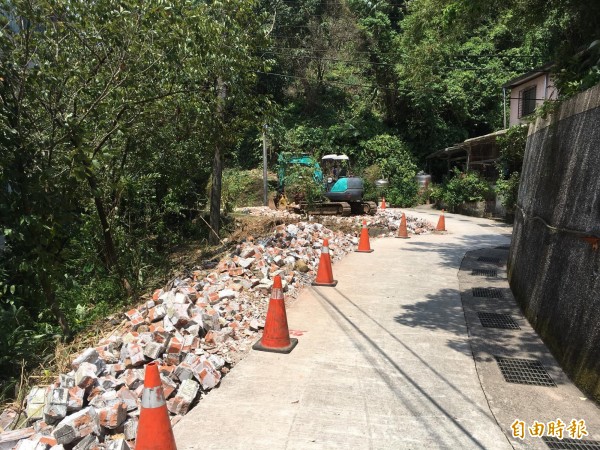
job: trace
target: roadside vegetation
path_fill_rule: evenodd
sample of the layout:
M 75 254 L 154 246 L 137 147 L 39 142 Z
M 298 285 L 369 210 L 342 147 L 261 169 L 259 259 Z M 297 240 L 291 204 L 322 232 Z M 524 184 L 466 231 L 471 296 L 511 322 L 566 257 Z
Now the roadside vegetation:
M 430 199 L 451 210 L 464 203 L 481 202 L 493 198 L 493 190 L 489 183 L 476 172 L 469 171 L 465 173 L 460 171 L 458 168 L 454 168 L 450 176 L 446 182 L 433 188 L 430 194 Z
M 329 152 L 349 155 L 352 172 L 371 182 L 383 177 L 390 180 L 385 199 L 403 207 L 425 200 L 413 180 L 428 153 L 464 139 L 494 131 L 502 126 L 502 82 L 553 60 L 561 94 L 571 95 L 600 81 L 598 31 L 600 4 L 588 1 L 530 0 L 487 1 L 423 0 L 364 2 L 355 0 L 243 1 L 200 2 L 167 0 L 162 2 L 46 0 L 0 0 L 0 227 L 6 241 L 0 260 L 0 398 L 12 398 L 23 368 L 24 374 L 49 362 L 58 341 L 67 341 L 81 334 L 92 323 L 124 307 L 171 272 L 170 254 L 191 243 L 199 249 L 218 244 L 234 222 L 225 216 L 236 206 L 261 203 L 262 130 L 266 128 L 270 171 L 275 171 L 278 152 L 308 152 L 318 159 Z M 482 184 L 470 174 L 457 174 L 448 182 L 447 201 L 487 196 Z M 499 186 L 508 205 L 514 202 L 520 168 L 517 147 L 507 143 L 504 178 Z M 368 184 L 367 200 L 379 196 Z

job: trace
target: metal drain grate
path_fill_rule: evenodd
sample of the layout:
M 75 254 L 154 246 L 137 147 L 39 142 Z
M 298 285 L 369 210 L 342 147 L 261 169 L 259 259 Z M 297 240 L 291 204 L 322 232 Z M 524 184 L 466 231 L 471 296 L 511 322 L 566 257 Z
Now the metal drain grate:
M 550 449 L 563 450 L 600 450 L 600 441 L 584 440 L 575 439 L 567 438 L 561 440 L 555 437 L 551 436 L 543 436 L 542 439 L 547 445 Z
M 496 288 L 487 288 L 475 287 L 477 288 L 472 288 L 472 293 L 474 297 L 497 298 L 503 298 L 503 296 L 502 291 Z
M 484 256 L 477 258 L 477 261 L 489 263 L 496 263 L 496 264 L 500 263 L 500 258 L 490 257 L 482 257 Z
M 484 227 L 492 227 L 496 225 L 488 224 L 478 224 L 479 226 Z
M 520 329 L 520 328 L 516 321 L 510 315 L 493 313 L 483 312 L 477 312 L 478 316 L 483 327 L 495 328 L 510 329 Z
M 473 269 L 471 275 L 477 276 L 496 277 L 497 277 L 497 270 L 491 269 Z
M 503 250 L 510 250 L 510 247 L 508 246 L 498 246 L 493 248 L 496 248 L 494 249 Z
M 556 385 L 542 364 L 536 360 L 509 358 L 494 356 L 506 382 L 530 385 L 556 387 Z

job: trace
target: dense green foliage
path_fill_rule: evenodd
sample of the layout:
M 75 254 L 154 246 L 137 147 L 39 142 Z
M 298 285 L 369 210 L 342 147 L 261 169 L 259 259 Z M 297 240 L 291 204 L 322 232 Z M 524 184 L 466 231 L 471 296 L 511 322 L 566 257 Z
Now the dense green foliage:
M 262 170 L 243 170 L 236 168 L 226 168 L 223 173 L 221 198 L 223 211 L 226 213 L 232 212 L 234 208 L 238 207 L 263 205 L 263 175 Z M 213 184 L 209 182 L 206 189 L 206 196 L 210 195 L 210 191 Z M 275 187 L 270 185 L 269 187 L 272 191 Z
M 288 201 L 297 203 L 304 202 L 309 206 L 305 210 L 307 215 L 313 205 L 323 199 L 324 191 L 323 181 L 320 177 L 315 166 L 308 166 L 300 164 L 291 164 L 287 166 L 284 179 L 285 194 Z
M 527 138 L 527 127 L 515 126 L 510 128 L 504 136 L 499 137 L 497 141 L 500 148 L 500 157 L 496 164 L 500 176 L 496 183 L 496 191 L 500 194 L 502 203 L 509 213 L 513 213 L 517 202 L 519 184 Z
M 416 202 L 418 187 L 416 180 L 417 167 L 410 152 L 405 144 L 397 136 L 383 135 L 379 135 L 361 144 L 362 152 L 358 160 L 365 165 L 373 162 L 380 172 L 381 178 L 388 180 L 389 184 L 388 188 L 383 193 L 390 204 L 403 207 L 412 206 Z
M 528 127 L 524 126 L 513 126 L 507 130 L 506 134 L 498 137 L 497 142 L 499 149 L 500 156 L 497 162 L 498 170 L 505 175 L 509 175 L 514 172 L 521 172 L 527 139 Z
M 484 201 L 490 199 L 493 195 L 493 191 L 489 183 L 476 172 L 469 171 L 465 173 L 461 172 L 458 168 L 454 168 L 450 178 L 444 183 L 433 190 L 429 198 L 436 202 L 441 203 L 452 210 L 459 205 L 463 203 Z
M 307 152 L 318 158 L 327 153 L 346 153 L 351 159 L 351 171 L 370 180 L 383 176 L 391 181 L 387 196 L 393 204 L 408 205 L 416 201 L 415 171 L 424 167 L 424 156 L 435 150 L 502 127 L 502 83 L 548 61 L 554 61 L 561 95 L 570 95 L 599 81 L 600 3 L 580 0 L 508 0 L 500 3 L 483 0 L 408 0 L 365 2 L 357 0 L 233 1 L 162 0 L 154 2 L 95 0 L 0 0 L 0 225 L 7 240 L 0 263 L 0 375 L 4 381 L 18 374 L 18 360 L 35 367 L 57 338 L 68 337 L 136 294 L 161 272 L 171 247 L 184 239 L 215 240 L 204 220 L 191 220 L 211 207 L 210 225 L 218 231 L 220 206 L 230 209 L 244 190 L 255 189 L 238 170 L 258 168 L 262 157 L 260 131 L 267 122 L 271 166 L 278 151 Z M 451 179 L 452 202 L 485 196 L 481 182 L 468 174 Z M 518 161 L 507 151 L 505 181 L 514 190 Z
M 250 50 L 263 43 L 262 18 L 252 2 L 227 2 L 208 4 L 193 1 L 129 2 L 61 0 L 11 1 L 2 2 L 0 10 L 6 11 L 1 38 L 0 218 L 7 244 L 2 254 L 3 281 L 10 288 L 0 291 L 3 321 L 0 339 L 12 344 L 0 346 L 0 372 L 4 378 L 17 375 L 19 368 L 14 362 L 24 359 L 34 367 L 57 335 L 68 337 L 140 290 L 162 265 L 169 248 L 186 236 L 207 236 L 207 226 L 190 227 L 190 216 L 208 203 L 204 190 L 210 175 L 213 149 L 219 147 L 225 156 L 254 124 L 252 119 L 262 110 L 263 98 L 256 95 L 256 70 L 264 70 L 265 62 Z
M 501 203 L 506 209 L 508 213 L 513 214 L 517 203 L 520 180 L 520 172 L 512 172 L 508 177 L 497 180 L 496 185 L 496 190 L 500 195 Z

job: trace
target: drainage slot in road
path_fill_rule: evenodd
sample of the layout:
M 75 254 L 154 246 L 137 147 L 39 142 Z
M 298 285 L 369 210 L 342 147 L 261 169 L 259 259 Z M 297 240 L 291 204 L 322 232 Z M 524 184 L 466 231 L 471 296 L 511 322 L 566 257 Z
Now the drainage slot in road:
M 495 358 L 506 382 L 530 385 L 556 387 L 556 385 L 542 364 L 536 360 L 520 359 L 495 356 Z
M 497 298 L 503 298 L 503 296 L 502 291 L 496 288 L 487 288 L 475 287 L 477 288 L 472 288 L 472 293 L 474 297 Z
M 488 224 L 478 224 L 479 226 L 484 227 L 493 227 L 496 225 Z
M 508 246 L 498 246 L 493 248 L 496 248 L 494 249 L 503 250 L 510 250 L 510 247 Z
M 510 329 L 520 329 L 518 324 L 510 315 L 493 313 L 483 312 L 477 312 L 478 316 L 483 327 L 495 328 Z
M 493 277 L 497 277 L 497 270 L 491 269 L 473 269 L 471 275 L 478 276 Z
M 477 261 L 489 263 L 493 263 L 498 264 L 500 263 L 500 258 L 482 256 L 477 259 Z
M 552 436 L 543 436 L 542 439 L 547 445 L 550 449 L 563 450 L 600 450 L 600 441 L 584 440 L 566 438 L 562 440 L 556 437 Z

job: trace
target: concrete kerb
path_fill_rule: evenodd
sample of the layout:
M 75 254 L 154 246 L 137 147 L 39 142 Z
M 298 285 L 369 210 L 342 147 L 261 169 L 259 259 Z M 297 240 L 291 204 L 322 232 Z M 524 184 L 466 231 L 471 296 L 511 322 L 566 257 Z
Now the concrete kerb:
M 591 402 L 585 401 L 585 397 L 570 381 L 547 348 L 524 317 L 511 292 L 506 277 L 483 280 L 479 277 L 471 275 L 472 269 L 491 265 L 476 261 L 479 256 L 502 257 L 502 266 L 490 264 L 505 274 L 507 250 L 485 248 L 468 252 L 464 258 L 458 275 L 461 289 L 461 295 L 465 316 L 471 337 L 470 342 L 479 378 L 491 411 L 512 446 L 517 449 L 547 449 L 546 445 L 541 438 L 527 435 L 523 441 L 512 436 L 511 424 L 518 419 L 530 424 L 537 420 L 546 423 L 560 418 L 567 423 L 573 418 L 585 419 L 590 433 L 589 439 L 598 439 L 600 435 L 600 410 Z M 556 387 L 531 386 L 506 382 L 495 360 L 495 356 L 533 360 L 539 360 L 557 385 Z M 482 311 L 511 315 L 519 325 L 520 330 L 511 330 L 483 327 L 477 313 Z M 471 288 L 482 284 L 501 288 L 505 296 L 501 299 L 490 299 L 473 297 Z

